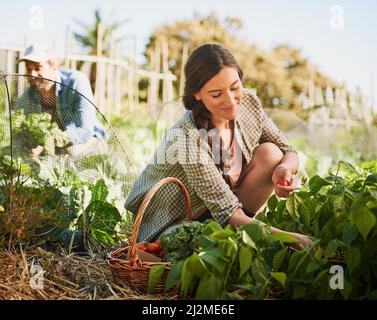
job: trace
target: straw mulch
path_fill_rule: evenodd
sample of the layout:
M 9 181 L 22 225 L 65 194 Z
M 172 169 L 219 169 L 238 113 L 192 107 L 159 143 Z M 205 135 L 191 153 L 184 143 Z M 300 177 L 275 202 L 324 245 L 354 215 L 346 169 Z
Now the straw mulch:
M 83 255 L 75 253 L 68 254 L 62 249 L 59 253 L 53 252 L 47 252 L 39 247 L 24 249 L 20 248 L 16 250 L 4 250 L 0 251 L 0 300 L 35 300 L 90 299 L 136 299 L 140 300 L 149 299 L 173 299 L 175 297 L 143 295 L 123 284 L 119 284 L 115 282 L 104 258 L 106 253 L 88 254 Z M 44 272 L 43 277 L 43 289 L 32 288 L 31 283 L 32 278 L 36 279 L 31 273 L 33 265 L 38 265 L 42 267 Z

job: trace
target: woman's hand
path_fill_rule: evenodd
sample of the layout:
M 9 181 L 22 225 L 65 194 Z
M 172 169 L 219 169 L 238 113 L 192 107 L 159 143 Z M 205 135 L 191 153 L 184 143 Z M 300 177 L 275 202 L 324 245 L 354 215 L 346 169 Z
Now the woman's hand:
M 308 236 L 298 233 L 291 232 L 290 235 L 294 236 L 298 240 L 297 242 L 292 244 L 292 247 L 296 249 L 301 250 L 306 247 L 310 246 L 312 243 L 312 241 Z
M 276 167 L 272 175 L 272 180 L 275 186 L 275 192 L 277 196 L 287 198 L 294 190 L 296 186 L 296 183 L 295 176 L 289 169 L 289 168 L 282 164 Z
M 271 232 L 274 233 L 284 233 L 292 236 L 296 238 L 298 242 L 294 242 L 290 244 L 291 247 L 297 249 L 297 250 L 301 250 L 311 245 L 313 241 L 312 241 L 310 237 L 299 233 L 285 231 L 271 226 Z M 263 224 L 262 222 L 259 223 Z

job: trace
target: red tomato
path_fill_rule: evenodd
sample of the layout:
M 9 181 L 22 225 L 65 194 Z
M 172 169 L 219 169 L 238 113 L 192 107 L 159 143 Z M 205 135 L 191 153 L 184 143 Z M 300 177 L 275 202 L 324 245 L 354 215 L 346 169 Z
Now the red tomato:
M 277 182 L 278 185 L 285 186 L 289 186 L 289 181 L 284 179 L 279 179 Z
M 153 254 L 157 254 L 160 250 L 158 244 L 154 243 L 151 243 L 147 245 L 146 251 L 149 253 Z
M 162 247 L 160 241 L 161 240 L 157 240 L 156 243 L 157 244 L 160 251 L 164 249 Z
M 140 244 L 136 247 L 140 250 L 145 251 L 146 251 L 146 247 L 144 243 Z

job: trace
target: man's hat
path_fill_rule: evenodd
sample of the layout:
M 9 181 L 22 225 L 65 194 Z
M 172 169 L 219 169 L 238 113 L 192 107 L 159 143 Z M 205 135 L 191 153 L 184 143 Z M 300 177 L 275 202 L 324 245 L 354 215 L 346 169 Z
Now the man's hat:
M 36 44 L 32 44 L 26 48 L 23 56 L 19 61 L 19 62 L 28 61 L 38 62 L 38 63 L 46 61 L 53 59 L 54 61 L 55 57 L 54 56 L 48 49 L 45 45 L 34 43 Z

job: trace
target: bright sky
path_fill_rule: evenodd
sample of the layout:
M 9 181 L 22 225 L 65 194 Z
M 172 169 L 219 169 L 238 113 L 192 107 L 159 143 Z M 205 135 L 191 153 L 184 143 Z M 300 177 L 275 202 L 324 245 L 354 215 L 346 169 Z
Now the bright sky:
M 62 0 L 58 1 L 36 0 L 25 0 L 9 1 L 3 0 L 0 6 L 2 13 L 0 23 L 0 44 L 21 45 L 34 41 L 43 42 L 56 47 L 58 51 L 62 51 L 65 44 L 65 33 L 68 25 L 75 29 L 74 18 L 90 23 L 95 7 L 103 8 L 104 16 L 119 20 L 130 19 L 120 30 L 121 35 L 138 36 L 139 51 L 142 51 L 145 40 L 154 28 L 160 24 L 192 17 L 194 10 L 204 15 L 216 10 L 222 18 L 228 15 L 240 17 L 245 22 L 240 37 L 265 49 L 284 42 L 302 48 L 304 54 L 325 73 L 340 82 L 345 81 L 349 88 L 361 87 L 365 95 L 371 99 L 374 92 L 374 104 L 377 111 L 377 2 L 372 0 L 339 0 L 335 1 L 325 0 L 312 1 L 294 0 L 192 0 L 188 1 L 170 0 L 91 0 Z M 44 24 L 40 25 L 35 19 L 38 12 L 43 12 Z

